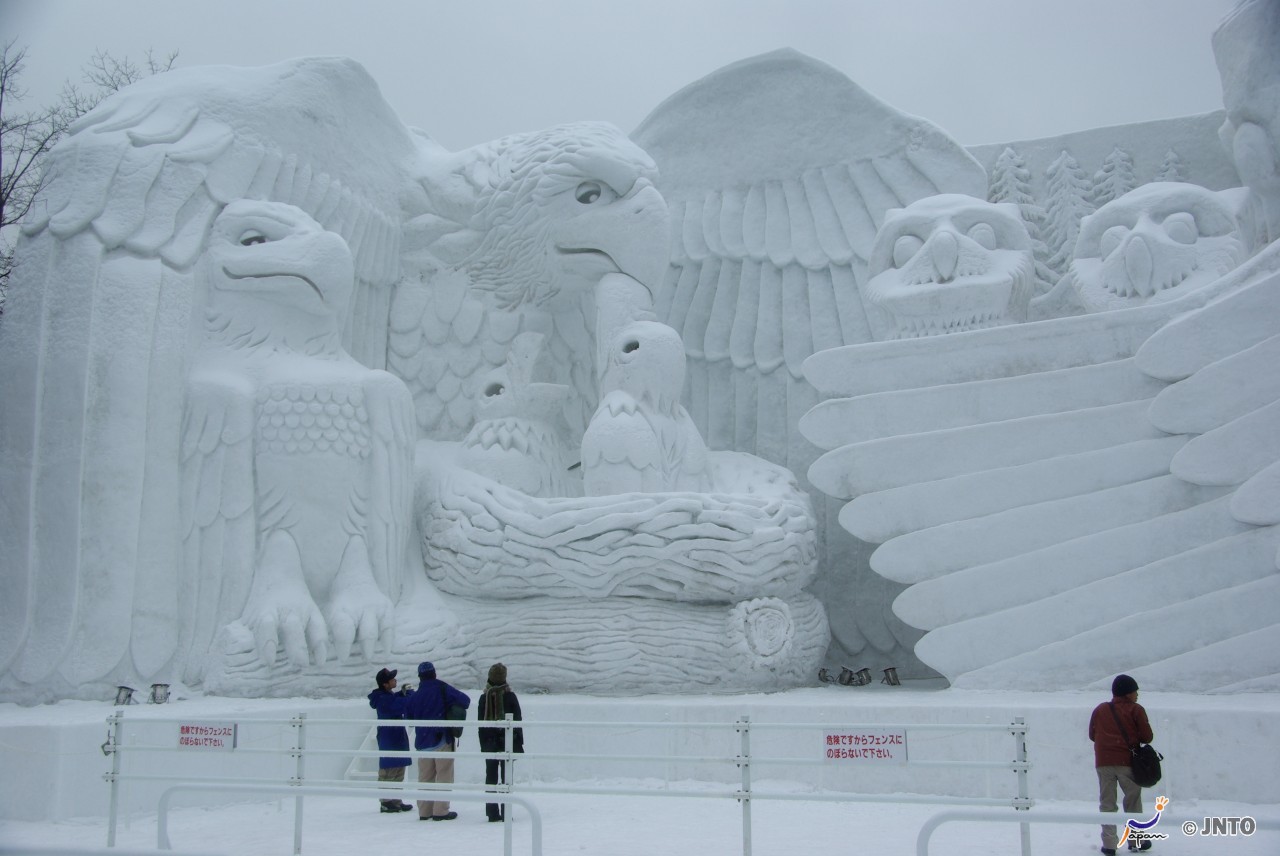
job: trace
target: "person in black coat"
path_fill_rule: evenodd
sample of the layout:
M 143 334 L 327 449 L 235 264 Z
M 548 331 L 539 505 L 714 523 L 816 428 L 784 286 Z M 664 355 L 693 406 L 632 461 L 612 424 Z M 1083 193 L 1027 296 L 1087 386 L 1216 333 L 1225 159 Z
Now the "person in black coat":
M 515 721 L 523 721 L 518 698 L 507 683 L 507 668 L 501 663 L 496 663 L 489 669 L 486 689 L 479 699 L 478 708 L 478 720 L 483 721 L 504 721 L 509 713 Z M 482 752 L 506 752 L 506 728 L 480 727 L 477 731 Z M 498 758 L 485 758 L 486 785 L 508 783 L 505 760 Z M 486 814 L 490 822 L 500 822 L 504 820 L 504 805 L 499 803 L 486 803 Z M 524 753 L 523 732 L 522 728 L 512 728 L 512 752 Z
M 397 670 L 382 668 L 376 676 L 378 687 L 368 695 L 370 706 L 375 709 L 379 720 L 403 720 L 406 706 L 406 694 L 411 688 L 407 685 L 397 692 Z M 379 750 L 384 752 L 409 751 L 408 735 L 404 726 L 388 726 L 378 726 L 377 739 Z M 405 769 L 410 763 L 409 757 L 382 756 L 379 760 L 378 778 L 380 782 L 403 782 Z M 398 799 L 380 799 L 382 813 L 395 813 L 413 810 L 412 806 Z

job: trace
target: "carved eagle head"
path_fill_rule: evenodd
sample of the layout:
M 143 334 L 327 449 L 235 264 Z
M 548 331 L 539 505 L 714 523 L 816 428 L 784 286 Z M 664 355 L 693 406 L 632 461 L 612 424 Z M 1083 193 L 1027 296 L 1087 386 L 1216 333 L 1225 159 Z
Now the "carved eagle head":
M 507 137 L 453 155 L 424 148 L 425 170 L 418 181 L 426 196 L 410 203 L 422 209 L 405 226 L 406 261 L 421 253 L 467 272 L 474 289 L 492 296 L 494 306 L 508 310 L 524 305 L 546 306 L 562 295 L 577 296 L 593 286 L 605 273 L 624 272 L 652 288 L 659 280 L 667 262 L 668 214 L 665 201 L 654 186 L 658 174 L 652 159 L 610 124 L 583 122 Z
M 683 344 L 678 333 L 668 325 L 648 320 L 640 320 L 627 325 L 615 334 L 609 354 L 602 385 L 603 391 L 621 390 L 663 413 L 672 414 L 679 404 L 686 373 L 686 357 Z
M 314 354 L 338 349 L 341 327 L 347 313 L 354 283 L 354 263 L 344 238 L 326 230 L 303 210 L 288 204 L 256 200 L 239 200 L 229 203 L 215 220 L 204 265 L 209 288 L 208 321 L 211 330 L 227 343 L 251 346 L 266 344 Z

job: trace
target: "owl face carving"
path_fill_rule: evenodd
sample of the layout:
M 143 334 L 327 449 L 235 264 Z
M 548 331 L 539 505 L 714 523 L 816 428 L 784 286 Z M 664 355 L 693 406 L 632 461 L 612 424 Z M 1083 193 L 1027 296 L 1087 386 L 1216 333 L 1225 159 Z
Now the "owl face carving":
M 1087 311 L 1101 311 L 1139 305 L 1154 299 L 1169 299 L 1208 284 L 1240 264 L 1245 248 L 1235 219 L 1221 195 L 1201 187 L 1184 183 L 1154 182 L 1138 188 L 1109 203 L 1083 220 L 1071 268 L 1072 284 Z
M 860 288 L 873 337 L 882 340 L 940 335 L 1025 321 L 1033 286 L 1034 262 L 1030 238 L 1015 205 L 990 203 L 961 194 L 945 194 L 918 200 L 904 209 L 890 209 L 874 241 L 867 280 Z

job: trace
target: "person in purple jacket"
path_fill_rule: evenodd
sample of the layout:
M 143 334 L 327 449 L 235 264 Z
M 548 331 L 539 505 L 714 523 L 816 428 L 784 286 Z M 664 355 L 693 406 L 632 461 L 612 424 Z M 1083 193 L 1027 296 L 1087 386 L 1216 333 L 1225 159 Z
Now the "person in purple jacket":
M 383 668 L 376 675 L 377 687 L 368 696 L 369 704 L 377 712 L 378 720 L 403 720 L 407 701 L 406 694 L 412 687 L 406 686 L 397 693 L 397 670 Z M 404 726 L 380 726 L 377 730 L 377 739 L 379 750 L 384 752 L 409 751 L 408 735 Z M 403 782 L 405 769 L 410 763 L 409 757 L 383 756 L 379 760 L 378 782 Z M 412 810 L 413 806 L 396 799 L 380 799 L 382 813 L 395 813 Z
M 447 706 L 456 705 L 466 709 L 470 708 L 470 697 L 445 682 L 437 679 L 434 664 L 426 660 L 418 666 L 419 685 L 416 691 L 408 697 L 404 718 L 411 720 L 444 720 Z M 454 752 L 455 742 L 451 732 L 444 726 L 420 726 L 415 726 L 414 746 L 417 751 Z M 418 783 L 452 784 L 454 780 L 454 758 L 418 758 Z M 450 809 L 448 800 L 418 800 L 419 819 L 440 821 L 456 819 L 458 814 Z

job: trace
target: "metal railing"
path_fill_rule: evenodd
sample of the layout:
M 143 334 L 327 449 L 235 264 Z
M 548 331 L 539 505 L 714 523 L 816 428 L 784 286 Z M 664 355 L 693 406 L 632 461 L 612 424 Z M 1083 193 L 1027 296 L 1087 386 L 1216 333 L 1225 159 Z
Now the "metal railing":
M 122 772 L 125 754 L 178 752 L 177 745 L 126 745 L 123 741 L 124 711 L 116 711 L 107 721 L 111 729 L 102 750 L 112 757 L 111 771 L 103 776 L 111 787 L 107 845 L 114 848 L 121 783 L 126 782 L 172 782 L 159 797 L 157 847 L 168 850 L 167 812 L 172 794 L 182 791 L 224 791 L 294 796 L 294 854 L 301 854 L 305 795 L 374 797 L 386 793 L 392 782 L 364 783 L 307 778 L 306 759 L 339 756 L 345 758 L 481 758 L 507 761 L 507 783 L 495 785 L 394 783 L 395 792 L 421 799 L 444 792 L 457 799 L 520 805 L 531 813 L 534 856 L 541 853 L 541 817 L 528 795 L 548 794 L 733 799 L 741 805 L 742 856 L 752 856 L 752 803 L 756 800 L 861 803 L 903 803 L 1013 808 L 1017 813 L 1002 816 L 1022 824 L 1022 855 L 1030 856 L 1029 827 L 1024 819 L 1034 803 L 1030 795 L 1025 719 L 1019 717 L 1006 724 L 772 722 L 755 724 L 745 714 L 730 722 L 512 721 L 485 722 L 483 727 L 536 729 L 607 730 L 732 731 L 738 736 L 733 749 L 719 754 L 681 755 L 542 752 L 517 754 L 512 751 L 513 741 L 508 733 L 505 752 L 490 753 L 463 751 L 441 752 L 307 747 L 307 730 L 319 726 L 379 726 L 386 720 L 309 718 L 303 713 L 288 719 L 247 717 L 240 722 L 286 726 L 293 730 L 292 746 L 272 748 L 255 746 L 234 749 L 238 753 L 275 755 L 293 759 L 291 774 L 287 778 L 186 776 Z M 1015 774 L 1014 794 L 1006 797 L 772 791 L 755 786 L 752 768 L 767 766 L 801 767 L 830 765 L 831 761 L 819 752 L 805 757 L 770 757 L 755 753 L 751 735 L 772 732 L 795 733 L 806 730 L 849 730 L 908 733 L 925 732 L 984 732 L 1009 734 L 1014 739 L 1013 760 L 935 760 L 902 758 L 899 765 L 922 768 L 960 768 L 1009 771 Z M 531 762 L 610 763 L 722 764 L 737 767 L 736 782 L 723 788 L 687 789 L 551 784 L 533 781 L 514 783 L 514 760 L 525 770 Z M 172 725 L 185 720 L 149 717 L 128 722 L 131 726 Z M 460 722 L 447 720 L 404 720 L 404 726 L 458 726 Z M 504 853 L 511 855 L 511 813 L 505 812 Z

